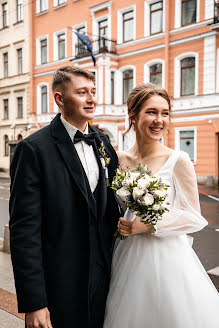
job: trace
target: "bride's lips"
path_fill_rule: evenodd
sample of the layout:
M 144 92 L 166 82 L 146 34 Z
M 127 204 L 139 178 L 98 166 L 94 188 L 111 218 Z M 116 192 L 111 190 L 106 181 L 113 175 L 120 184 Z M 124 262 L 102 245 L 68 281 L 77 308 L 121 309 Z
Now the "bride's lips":
M 153 133 L 158 134 L 164 129 L 161 127 L 149 127 L 149 128 Z

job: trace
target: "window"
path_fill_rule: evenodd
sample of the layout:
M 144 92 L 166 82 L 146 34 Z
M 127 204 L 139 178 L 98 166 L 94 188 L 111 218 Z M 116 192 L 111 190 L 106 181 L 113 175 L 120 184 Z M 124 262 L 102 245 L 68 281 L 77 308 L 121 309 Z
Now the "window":
M 8 118 L 9 120 L 9 103 L 8 99 L 4 99 L 3 102 L 3 112 L 4 110 L 3 115 L 3 119 L 7 120 Z
M 17 100 L 17 118 L 23 118 L 23 97 L 18 97 Z
M 60 6 L 62 4 L 66 2 L 66 0 L 57 0 L 56 6 Z
M 193 57 L 188 57 L 181 60 L 181 96 L 187 95 L 191 95 L 195 94 L 195 58 Z
M 182 9 L 181 14 L 182 26 L 187 25 L 193 23 L 197 22 L 196 21 L 197 1 L 198 0 L 182 0 Z
M 58 37 L 58 59 L 62 59 L 65 58 L 65 34 L 63 33 L 64 34 L 59 34 Z
M 130 93 L 133 88 L 133 71 L 131 70 L 127 70 L 123 72 L 123 103 L 126 103 L 128 98 L 129 93 Z
M 8 26 L 8 5 L 9 4 L 6 3 L 2 4 L 2 10 L 3 24 L 3 28 Z
M 134 13 L 132 9 L 131 11 L 124 13 L 123 14 L 123 42 L 125 42 L 133 40 L 133 33 L 134 17 Z
M 162 87 L 162 64 L 158 63 L 160 64 L 155 64 L 151 66 L 150 67 L 150 82 L 151 82 Z
M 183 131 L 180 131 L 180 150 L 187 152 L 189 155 L 191 160 L 194 161 L 194 130 L 187 130 Z
M 99 40 L 99 50 L 105 50 L 107 46 L 107 42 L 108 28 L 108 20 L 106 19 L 102 21 L 99 21 L 98 26 L 99 32 L 98 30 Z
M 41 64 L 47 63 L 47 39 L 44 39 L 40 41 L 40 52 L 41 60 Z
M 5 78 L 8 77 L 8 53 L 4 53 L 3 56 L 4 71 L 4 76 Z
M 150 5 L 150 34 L 154 34 L 162 32 L 163 22 L 163 1 L 160 1 Z
M 111 71 L 111 102 L 109 103 L 114 104 L 114 90 L 115 92 L 114 88 L 115 90 L 114 84 L 115 86 L 115 72 L 113 71 Z
M 22 74 L 23 73 L 22 62 L 22 48 L 18 49 L 17 50 L 17 58 L 18 70 L 18 74 Z
M 47 10 L 47 0 L 39 0 L 39 12 L 42 12 Z
M 47 113 L 48 111 L 47 100 L 48 96 L 47 91 L 47 86 L 42 86 L 41 89 L 41 109 L 42 113 Z
M 22 12 L 22 0 L 16 0 L 16 4 L 17 18 L 17 22 L 23 21 L 21 20 L 23 19 L 22 15 L 23 17 Z
M 7 135 L 5 135 L 4 138 L 4 147 L 5 145 L 4 154 L 5 156 L 9 156 L 9 139 Z

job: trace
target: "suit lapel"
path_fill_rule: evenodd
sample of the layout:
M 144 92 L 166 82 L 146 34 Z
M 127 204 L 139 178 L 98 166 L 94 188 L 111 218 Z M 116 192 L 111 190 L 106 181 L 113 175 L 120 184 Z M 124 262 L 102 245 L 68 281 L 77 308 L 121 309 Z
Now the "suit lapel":
M 56 138 L 57 140 L 56 144 L 68 169 L 70 173 L 80 190 L 82 194 L 86 200 L 90 209 L 94 216 L 96 216 L 96 211 L 95 206 L 92 206 L 93 204 L 88 194 L 88 190 L 86 180 L 87 178 L 79 157 L 74 145 L 60 119 L 60 114 L 58 114 L 51 123 L 51 128 L 52 136 Z

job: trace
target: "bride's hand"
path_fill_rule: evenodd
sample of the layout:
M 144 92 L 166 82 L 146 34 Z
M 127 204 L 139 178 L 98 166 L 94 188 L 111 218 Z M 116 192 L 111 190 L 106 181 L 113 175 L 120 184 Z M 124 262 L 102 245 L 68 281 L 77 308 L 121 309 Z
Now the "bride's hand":
M 155 230 L 152 224 L 145 224 L 142 222 L 140 217 L 136 217 L 134 221 L 129 221 L 121 217 L 118 224 L 118 230 L 121 235 L 126 236 L 138 234 L 143 233 L 151 233 L 155 231 Z

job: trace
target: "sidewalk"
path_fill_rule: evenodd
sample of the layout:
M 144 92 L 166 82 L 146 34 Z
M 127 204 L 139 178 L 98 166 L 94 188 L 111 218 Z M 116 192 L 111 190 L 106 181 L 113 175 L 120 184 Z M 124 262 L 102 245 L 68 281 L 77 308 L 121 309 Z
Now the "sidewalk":
M 0 251 L 0 328 L 25 328 L 24 318 L 24 314 L 17 314 L 17 302 L 15 292 L 14 282 L 12 268 L 11 264 L 10 255 Z

